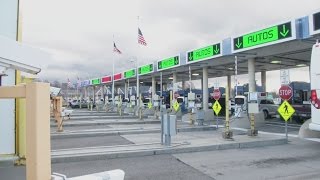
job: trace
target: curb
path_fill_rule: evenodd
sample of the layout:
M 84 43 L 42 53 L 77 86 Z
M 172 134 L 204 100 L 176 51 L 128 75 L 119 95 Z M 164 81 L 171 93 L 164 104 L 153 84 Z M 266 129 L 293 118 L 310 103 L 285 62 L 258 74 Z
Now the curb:
M 141 124 L 157 124 L 161 122 L 156 120 L 150 121 L 136 120 L 138 121 L 130 121 L 124 122 L 126 121 L 108 122 L 109 121 L 103 122 L 93 122 L 95 121 L 88 123 L 80 123 L 76 124 L 78 123 L 70 124 L 63 124 L 63 127 L 69 127 L 80 126 L 84 126 L 101 125 L 124 125 Z M 51 129 L 52 128 L 56 128 L 58 126 L 55 124 L 50 124 Z
M 159 129 L 155 129 L 151 130 L 137 130 L 125 131 L 121 131 L 107 132 L 109 130 L 106 130 L 106 132 L 89 132 L 78 133 L 60 134 L 56 133 L 51 135 L 51 140 L 58 139 L 67 138 L 71 138 L 90 137 L 107 136 L 122 135 L 141 134 L 159 133 L 162 131 Z M 211 127 L 200 127 L 182 128 L 178 128 L 177 130 L 178 134 L 180 132 L 188 132 L 205 131 L 216 130 L 216 127 Z
M 139 117 L 127 115 L 125 116 L 118 116 L 120 115 L 116 116 L 118 115 L 114 116 L 92 116 L 88 115 L 86 116 L 71 116 L 70 120 L 83 120 L 98 119 L 104 119 L 108 120 L 117 119 L 136 119 Z M 146 118 L 148 117 L 143 117 Z
M 138 150 L 122 152 L 99 153 L 76 154 L 69 156 L 51 156 L 51 162 L 54 163 L 76 162 L 83 161 L 90 161 L 106 159 L 122 158 L 135 157 L 149 156 L 153 155 L 168 154 L 185 153 L 196 152 L 211 151 L 220 150 L 235 149 L 239 149 L 259 147 L 287 144 L 287 140 L 284 138 L 282 139 L 278 139 L 258 141 L 251 142 L 235 143 L 219 144 L 203 146 L 191 147 L 180 147 L 176 148 L 172 147 L 164 147 L 159 149 Z
M 79 113 L 73 114 L 72 112 L 71 117 L 75 117 L 88 116 L 119 116 L 119 113 L 104 113 L 100 112 L 102 113 Z M 128 116 L 130 115 L 126 113 L 125 113 L 121 115 Z

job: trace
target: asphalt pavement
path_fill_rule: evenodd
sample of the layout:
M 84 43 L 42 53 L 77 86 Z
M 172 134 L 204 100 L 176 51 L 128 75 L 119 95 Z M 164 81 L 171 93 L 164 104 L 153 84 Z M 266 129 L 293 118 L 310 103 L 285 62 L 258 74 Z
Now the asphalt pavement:
M 58 149 L 77 148 L 90 147 L 103 146 L 122 145 L 129 144 L 133 144 L 130 141 L 118 135 L 114 135 L 116 136 L 105 136 L 89 137 L 73 138 L 53 139 L 51 141 L 51 149 L 54 150 Z
M 110 159 L 104 160 L 63 163 L 52 164 L 52 172 L 56 172 L 64 174 L 71 177 L 115 169 L 121 169 L 125 171 L 125 180 L 175 180 L 179 179 L 184 180 L 232 180 L 236 179 L 255 180 L 265 179 L 282 180 L 317 180 L 320 176 L 320 143 L 294 138 L 290 138 L 289 144 L 284 145 L 245 149 L 236 149 L 228 150 L 187 153 L 171 155 L 161 155 L 138 157 Z M 25 167 L 17 167 L 13 168 L 5 167 L 0 168 L 0 180 L 19 180 L 24 179 Z

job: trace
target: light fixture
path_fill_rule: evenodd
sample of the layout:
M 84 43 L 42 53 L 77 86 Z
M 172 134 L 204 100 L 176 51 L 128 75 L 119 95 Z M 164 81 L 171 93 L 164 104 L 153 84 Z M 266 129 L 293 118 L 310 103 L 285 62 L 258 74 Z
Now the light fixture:
M 169 77 L 168 79 L 173 80 L 173 77 Z
M 304 67 L 308 65 L 304 64 L 298 64 L 295 66 L 300 67 Z
M 198 76 L 200 74 L 196 73 L 191 74 L 194 76 Z
M 280 64 L 282 62 L 279 60 L 274 60 L 269 63 L 276 64 Z
M 231 67 L 229 67 L 228 70 L 233 70 L 233 68 Z
M 143 84 L 143 82 L 140 82 L 140 84 Z

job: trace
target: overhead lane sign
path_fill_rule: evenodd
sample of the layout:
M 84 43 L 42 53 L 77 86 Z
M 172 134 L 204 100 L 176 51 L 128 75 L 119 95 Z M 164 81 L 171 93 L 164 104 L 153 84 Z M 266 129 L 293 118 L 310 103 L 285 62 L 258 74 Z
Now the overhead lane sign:
M 320 12 L 318 12 L 311 14 L 309 17 L 309 26 L 310 34 L 313 35 L 320 33 Z
M 187 52 L 187 57 L 186 55 L 187 61 L 187 63 L 191 63 L 195 62 L 209 59 L 215 57 L 221 56 L 221 43 L 216 43 L 218 44 L 211 45 L 203 48 L 197 49 Z
M 113 75 L 113 79 L 114 81 L 118 81 L 122 79 L 122 73 L 118 73 Z
M 141 75 L 148 74 L 154 72 L 154 65 L 152 64 L 147 64 L 149 65 L 140 66 L 138 69 L 138 74 Z
M 112 82 L 112 76 L 106 76 L 101 78 L 101 83 L 107 83 Z
M 290 21 L 283 24 L 277 25 L 261 30 L 254 32 L 241 36 L 234 38 L 233 39 L 233 51 L 236 52 L 266 46 L 272 44 L 274 44 L 287 41 L 294 39 L 295 39 L 295 30 L 294 23 Z
M 158 68 L 157 66 L 158 71 L 159 71 L 172 68 L 180 65 L 180 56 L 176 56 L 168 58 L 167 58 L 163 60 L 158 61 L 157 64 Z
M 99 85 L 100 83 L 100 78 L 95 78 L 97 79 L 92 79 L 91 82 L 92 85 Z
M 131 78 L 136 76 L 136 70 L 135 69 L 131 69 L 131 70 L 126 71 L 122 74 L 124 74 L 124 78 L 126 79 Z

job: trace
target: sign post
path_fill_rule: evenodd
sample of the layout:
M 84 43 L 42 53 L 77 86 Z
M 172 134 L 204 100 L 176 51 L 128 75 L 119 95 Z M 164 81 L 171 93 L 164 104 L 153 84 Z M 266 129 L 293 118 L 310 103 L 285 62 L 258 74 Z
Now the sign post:
M 222 108 L 218 100 L 216 100 L 212 107 L 212 108 L 216 115 L 216 126 L 218 130 L 219 121 L 218 117 L 219 113 L 220 112 Z
M 284 100 L 282 104 L 279 106 L 278 111 L 279 113 L 285 121 L 285 130 L 287 141 L 288 139 L 287 124 L 288 119 L 292 118 L 291 117 L 295 112 L 294 108 L 293 108 L 287 100 Z
M 219 102 L 217 101 L 219 100 L 221 96 L 221 92 L 220 92 L 219 88 L 216 87 L 218 86 L 216 86 L 213 92 L 213 98 L 216 100 L 212 107 L 212 108 L 214 111 L 216 115 L 215 114 L 216 118 L 216 126 L 218 130 L 219 121 L 219 117 L 218 116 L 221 109 L 221 106 Z
M 280 87 L 279 91 L 279 95 L 283 101 L 281 105 L 279 106 L 278 111 L 278 112 L 285 121 L 285 130 L 286 138 L 288 141 L 288 136 L 287 123 L 288 119 L 291 119 L 291 117 L 295 112 L 295 110 L 290 104 L 287 100 L 291 99 L 293 94 L 292 88 L 291 87 L 287 85 L 284 85 Z

